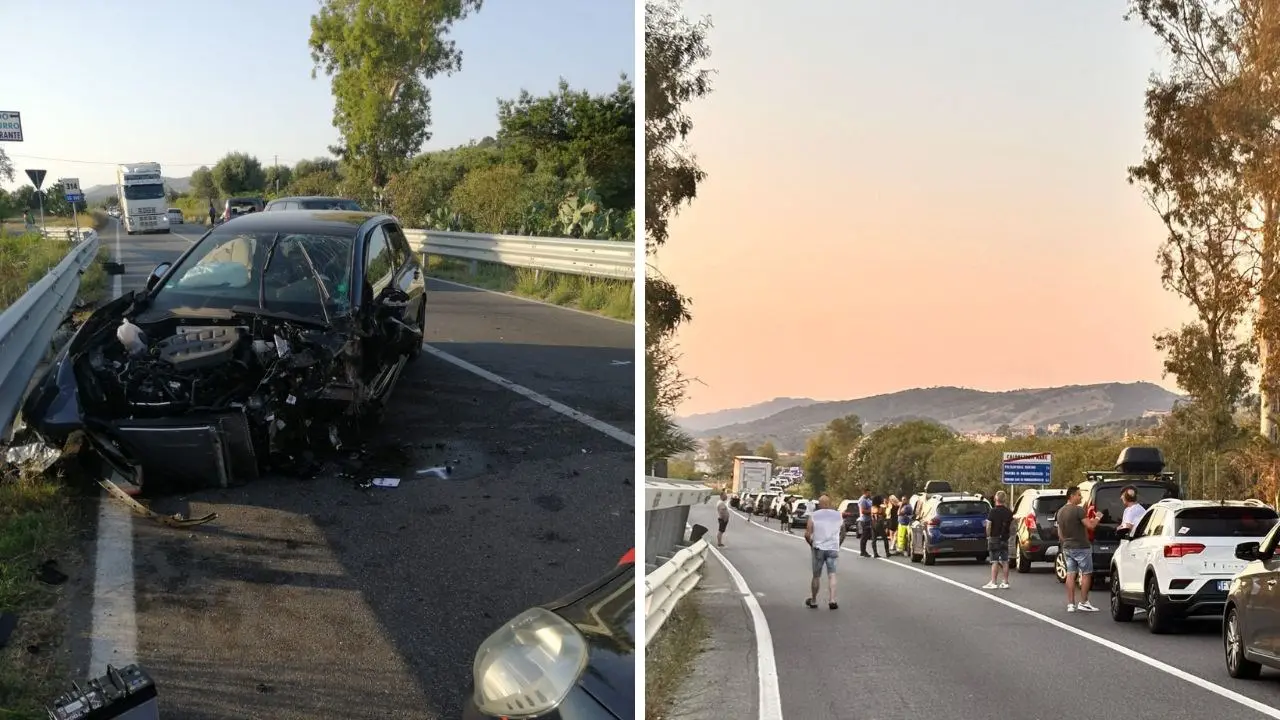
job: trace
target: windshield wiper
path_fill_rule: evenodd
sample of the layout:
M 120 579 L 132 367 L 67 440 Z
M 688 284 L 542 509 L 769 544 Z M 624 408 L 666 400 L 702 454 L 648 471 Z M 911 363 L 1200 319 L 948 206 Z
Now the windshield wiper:
M 258 285 L 258 296 L 259 308 L 264 309 L 266 308 L 265 282 L 268 270 L 281 236 L 278 231 L 274 236 L 265 259 Z
M 324 315 L 326 324 L 331 324 L 331 319 L 327 309 L 327 305 L 330 299 L 330 295 L 323 283 L 322 277 L 312 259 L 308 251 L 303 243 L 299 242 L 298 245 L 308 266 L 311 271 L 319 293 L 321 297 L 321 309 Z

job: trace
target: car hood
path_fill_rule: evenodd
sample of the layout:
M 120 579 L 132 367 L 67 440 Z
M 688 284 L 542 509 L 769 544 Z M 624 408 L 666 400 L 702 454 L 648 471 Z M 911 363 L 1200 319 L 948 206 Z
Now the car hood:
M 589 648 L 587 667 L 579 681 L 580 687 L 617 717 L 626 718 L 635 714 L 635 564 L 628 563 L 619 566 L 603 578 L 555 602 L 545 606 L 575 626 L 587 641 Z

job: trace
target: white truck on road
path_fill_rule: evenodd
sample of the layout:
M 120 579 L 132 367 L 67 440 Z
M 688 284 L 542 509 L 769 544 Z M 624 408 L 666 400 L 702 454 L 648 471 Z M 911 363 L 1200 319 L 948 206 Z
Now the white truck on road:
M 758 456 L 735 456 L 733 462 L 733 474 L 731 492 L 738 494 L 745 492 L 760 492 L 765 490 L 772 476 L 773 464 L 770 458 Z
M 142 232 L 172 232 L 167 215 L 166 193 L 160 165 L 152 161 L 119 165 L 117 175 L 117 186 L 121 220 L 128 235 Z

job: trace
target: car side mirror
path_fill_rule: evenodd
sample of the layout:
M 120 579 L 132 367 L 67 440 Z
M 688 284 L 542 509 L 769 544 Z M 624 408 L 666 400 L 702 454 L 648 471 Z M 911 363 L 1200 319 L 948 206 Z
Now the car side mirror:
M 147 291 L 152 290 L 159 282 L 169 270 L 171 267 L 171 263 L 165 262 L 156 266 L 147 279 L 145 287 Z
M 1252 541 L 1238 544 L 1235 549 L 1235 557 L 1240 560 L 1251 561 L 1261 559 L 1260 546 L 1260 542 Z

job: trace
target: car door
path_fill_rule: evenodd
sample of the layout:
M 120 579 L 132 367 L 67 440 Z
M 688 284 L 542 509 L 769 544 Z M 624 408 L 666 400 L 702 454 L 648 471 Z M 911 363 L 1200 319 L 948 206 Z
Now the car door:
M 1138 539 L 1139 544 L 1134 555 L 1135 582 L 1138 588 L 1142 589 L 1147 568 L 1150 567 L 1163 557 L 1163 548 L 1166 541 L 1166 529 L 1171 525 L 1172 513 L 1166 508 L 1152 508 L 1148 514 L 1150 518 L 1144 531 Z
M 1156 509 L 1147 511 L 1133 529 L 1129 540 L 1122 541 L 1114 556 L 1115 561 L 1119 569 L 1120 587 L 1125 592 L 1141 592 L 1142 586 L 1143 568 L 1139 567 L 1139 557 L 1142 553 L 1144 535 L 1150 526 L 1150 521 Z
M 410 309 L 409 319 L 416 322 L 422 320 L 426 302 L 425 283 L 421 266 L 406 237 L 399 225 L 389 221 L 384 227 L 395 257 L 398 268 L 396 278 L 396 286 L 409 297 Z
M 1247 604 L 1243 632 L 1245 638 L 1252 637 L 1251 648 L 1273 656 L 1280 654 L 1280 588 L 1276 585 L 1280 577 L 1280 559 L 1277 555 L 1277 541 L 1280 537 L 1278 524 L 1259 547 L 1260 558 L 1247 569 L 1250 574 L 1250 598 Z

